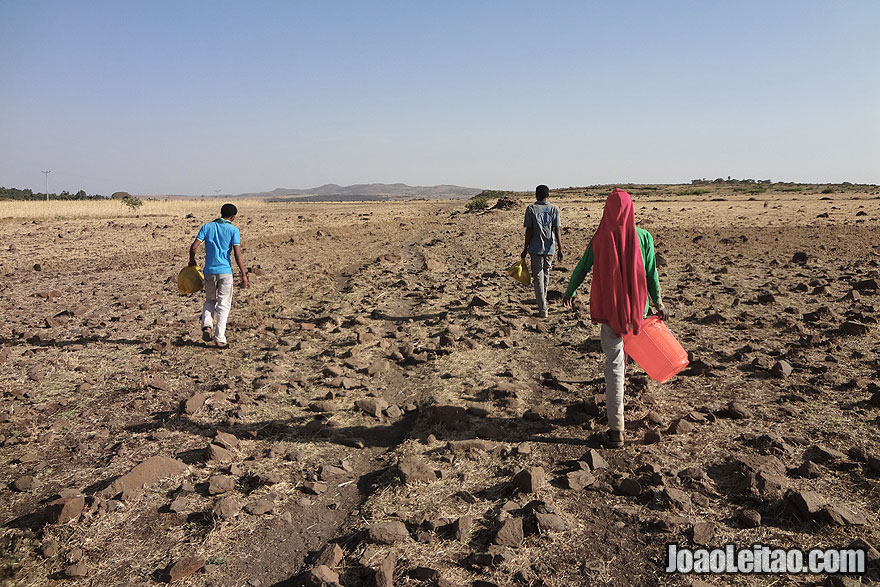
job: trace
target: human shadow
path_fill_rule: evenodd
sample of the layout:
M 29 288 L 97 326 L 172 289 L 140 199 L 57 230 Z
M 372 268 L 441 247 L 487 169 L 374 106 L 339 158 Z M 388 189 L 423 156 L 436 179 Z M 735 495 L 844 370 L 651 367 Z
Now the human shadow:
M 52 338 L 44 338 L 40 335 L 24 339 L 22 338 L 0 338 L 0 346 L 25 346 L 48 347 L 67 347 L 77 345 L 87 346 L 91 344 L 106 344 L 129 345 L 143 346 L 147 341 L 133 339 L 104 337 L 98 336 L 88 336 L 71 339 L 60 340 Z

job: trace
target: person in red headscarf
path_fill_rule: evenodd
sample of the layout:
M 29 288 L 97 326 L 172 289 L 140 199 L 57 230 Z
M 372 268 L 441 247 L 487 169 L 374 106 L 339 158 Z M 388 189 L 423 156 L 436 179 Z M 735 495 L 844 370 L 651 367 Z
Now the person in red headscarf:
M 577 290 L 592 267 L 594 273 L 590 294 L 590 312 L 592 321 L 601 325 L 600 340 L 605 356 L 606 405 L 609 427 L 604 439 L 606 446 L 617 448 L 623 446 L 624 416 L 623 411 L 625 364 L 622 335 L 629 331 L 638 334 L 649 309 L 648 297 L 654 305 L 661 320 L 668 320 L 668 313 L 661 299 L 653 239 L 649 232 L 635 226 L 633 200 L 627 192 L 615 188 L 607 198 L 599 227 L 572 275 L 563 300 L 564 307 L 571 308 Z

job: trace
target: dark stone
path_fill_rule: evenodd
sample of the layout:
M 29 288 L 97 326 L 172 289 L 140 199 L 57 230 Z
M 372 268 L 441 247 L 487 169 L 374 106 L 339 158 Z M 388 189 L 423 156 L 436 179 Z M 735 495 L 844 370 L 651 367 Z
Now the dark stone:
M 846 455 L 835 449 L 819 445 L 813 445 L 809 451 L 809 460 L 818 463 L 824 463 L 841 460 L 846 460 Z
M 821 468 L 812 461 L 807 460 L 800 466 L 792 471 L 794 475 L 803 478 L 813 479 L 814 478 L 820 478 L 823 474 Z
M 215 504 L 212 511 L 218 517 L 225 520 L 229 520 L 237 516 L 241 509 L 241 504 L 233 497 L 223 497 Z
M 61 497 L 50 502 L 45 511 L 46 520 L 51 523 L 63 524 L 72 520 L 78 519 L 82 512 L 85 506 L 85 498 L 81 496 L 72 496 L 70 497 Z
M 235 480 L 231 477 L 223 475 L 215 475 L 210 477 L 208 483 L 208 491 L 209 495 L 216 495 L 228 492 L 234 490 L 235 486 Z
M 868 334 L 871 329 L 868 325 L 855 321 L 847 321 L 841 324 L 839 329 L 842 334 L 853 336 L 860 336 Z
M 545 484 L 545 473 L 542 467 L 537 466 L 535 467 L 530 467 L 519 472 L 513 477 L 512 482 L 519 490 L 525 493 L 535 493 Z
M 829 503 L 815 516 L 816 520 L 839 526 L 862 525 L 867 525 L 867 520 L 865 516 L 859 512 L 838 504 Z
M 380 398 L 367 397 L 356 401 L 355 404 L 360 410 L 378 419 L 382 417 L 384 410 L 390 406 L 384 399 Z
M 422 459 L 414 456 L 403 459 L 398 466 L 399 473 L 404 483 L 411 483 L 420 481 L 429 483 L 437 480 L 436 472 Z
M 339 583 L 339 575 L 335 571 L 324 565 L 319 565 L 306 572 L 302 579 L 303 583 L 306 587 L 324 587 L 330 585 L 334 585 Z
M 272 496 L 263 496 L 245 506 L 245 511 L 252 515 L 263 515 L 272 512 L 275 506 L 274 500 Z
M 771 369 L 772 374 L 779 378 L 786 378 L 790 376 L 793 370 L 792 366 L 788 362 L 784 360 L 780 360 L 775 363 Z
M 665 487 L 662 492 L 662 495 L 669 504 L 681 510 L 687 509 L 691 507 L 691 501 L 687 493 L 678 489 L 671 487 Z
M 340 546 L 335 543 L 328 544 L 318 552 L 314 564 L 317 566 L 323 565 L 332 568 L 338 566 L 342 561 L 344 557 L 344 552 Z
M 402 521 L 386 521 L 373 524 L 368 530 L 368 534 L 371 541 L 381 544 L 393 544 L 397 542 L 408 540 L 411 536 Z
M 637 480 L 630 478 L 626 478 L 621 480 L 618 486 L 619 492 L 624 495 L 635 497 L 640 495 L 642 490 L 641 484 Z
M 494 544 L 516 548 L 521 546 L 524 538 L 522 518 L 513 517 L 506 520 L 498 531 L 494 540 Z
M 549 532 L 562 532 L 566 530 L 566 525 L 563 519 L 559 515 L 548 513 L 536 513 L 535 515 L 539 531 L 543 534 Z
M 463 542 L 469 537 L 473 529 L 473 518 L 469 514 L 458 518 L 453 524 L 453 530 L 456 540 Z
M 806 519 L 813 519 L 825 504 L 827 500 L 818 493 L 811 491 L 799 491 L 789 490 L 786 494 L 786 501 L 791 504 L 802 517 Z
M 716 531 L 716 525 L 712 522 L 699 522 L 694 524 L 690 532 L 692 541 L 697 545 L 708 546 L 714 538 Z
M 168 580 L 170 583 L 178 581 L 195 573 L 205 566 L 205 559 L 198 557 L 186 557 L 176 561 L 168 570 Z
M 589 449 L 582 459 L 589 465 L 591 470 L 601 469 L 608 468 L 608 464 L 598 451 L 594 449 Z
M 579 470 L 568 473 L 566 477 L 567 483 L 569 488 L 576 491 L 580 491 L 593 484 L 597 480 L 589 471 Z
M 662 433 L 658 430 L 647 430 L 644 436 L 644 440 L 643 440 L 645 444 L 654 444 L 660 442 L 662 438 Z
M 673 421 L 669 428 L 669 433 L 674 434 L 686 434 L 692 432 L 694 429 L 694 425 L 683 418 L 680 418 Z
M 737 517 L 738 522 L 745 528 L 756 528 L 760 526 L 762 521 L 760 513 L 751 509 L 746 509 L 738 512 Z
M 728 404 L 727 411 L 729 416 L 734 419 L 747 419 L 751 417 L 751 411 L 749 410 L 742 404 L 739 402 L 733 401 Z
M 25 492 L 29 491 L 35 487 L 36 481 L 34 477 L 29 475 L 25 475 L 18 478 L 14 481 L 12 485 L 13 489 L 20 492 Z

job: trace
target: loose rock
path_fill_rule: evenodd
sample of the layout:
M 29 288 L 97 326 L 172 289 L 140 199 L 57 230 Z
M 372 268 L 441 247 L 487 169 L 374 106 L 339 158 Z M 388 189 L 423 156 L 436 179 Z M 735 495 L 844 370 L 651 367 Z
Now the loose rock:
M 315 565 L 319 566 L 323 565 L 332 568 L 338 566 L 342 561 L 344 557 L 344 552 L 340 546 L 334 542 L 325 546 L 318 554 L 315 560 Z
M 234 456 L 232 452 L 215 444 L 209 444 L 205 450 L 205 458 L 207 462 L 215 463 L 230 462 L 234 460 Z
M 235 480 L 231 477 L 223 475 L 216 475 L 209 478 L 208 494 L 212 495 L 216 495 L 232 491 L 235 487 Z
M 193 574 L 205 566 L 205 559 L 193 556 L 180 559 L 171 566 L 168 571 L 168 578 L 169 582 L 175 582 Z
M 371 541 L 381 544 L 393 544 L 397 542 L 408 540 L 411 536 L 402 521 L 387 521 L 373 524 L 368 530 L 368 534 Z
M 536 513 L 535 515 L 539 531 L 543 534 L 549 532 L 563 532 L 567 529 L 565 522 L 559 515 L 547 513 Z
M 742 404 L 739 402 L 733 401 L 728 404 L 727 411 L 729 416 L 734 419 L 747 419 L 751 417 L 751 411 L 749 410 Z
M 380 398 L 367 397 L 356 401 L 355 404 L 360 410 L 378 419 L 382 418 L 383 411 L 390 406 L 384 399 Z
M 245 510 L 248 514 L 260 516 L 272 512 L 275 506 L 274 499 L 270 496 L 264 496 L 245 506 Z
M 307 587 L 325 587 L 329 585 L 337 585 L 339 582 L 339 576 L 336 572 L 324 565 L 319 565 L 314 568 L 306 572 L 306 573 L 302 580 Z
M 215 435 L 213 442 L 216 445 L 228 450 L 231 450 L 237 447 L 239 443 L 238 439 L 235 435 L 218 431 Z
M 34 477 L 29 475 L 25 475 L 18 478 L 13 482 L 12 487 L 17 491 L 21 492 L 25 492 L 29 491 L 35 487 L 36 481 Z
M 212 512 L 221 519 L 228 520 L 233 519 L 241 510 L 241 505 L 239 501 L 233 497 L 229 496 L 220 499 L 214 506 Z
M 121 494 L 123 499 L 128 499 L 145 488 L 153 485 L 162 479 L 176 476 L 186 471 L 187 467 L 184 463 L 178 460 L 163 456 L 154 456 L 137 465 L 127 473 L 117 479 L 100 494 L 106 498 L 112 498 Z
M 519 472 L 513 477 L 512 482 L 516 488 L 525 493 L 535 493 L 545 484 L 545 473 L 542 467 L 537 466 L 535 467 L 530 467 Z
M 787 378 L 792 374 L 793 370 L 791 364 L 784 360 L 776 362 L 771 369 L 772 374 L 779 378 Z
M 45 517 L 49 523 L 54 523 L 63 524 L 79 518 L 85 506 L 85 498 L 81 496 L 64 497 L 51 501 L 45 511 Z
M 425 461 L 418 457 L 410 457 L 401 461 L 398 467 L 399 473 L 404 483 L 408 484 L 419 481 L 429 483 L 437 480 L 437 476 L 435 472 Z
M 737 513 L 737 519 L 742 526 L 746 528 L 756 528 L 760 526 L 762 521 L 760 513 L 751 509 L 744 509 Z
M 523 539 L 523 529 L 522 518 L 509 518 L 503 524 L 496 534 L 494 541 L 495 545 L 517 548 L 522 545 Z
M 601 469 L 608 468 L 608 464 L 598 451 L 594 449 L 590 449 L 584 456 L 583 460 L 588 464 L 591 470 Z
M 701 522 L 694 524 L 691 530 L 691 538 L 694 543 L 698 545 L 706 546 L 710 544 L 715 536 L 716 528 L 715 524 L 711 522 Z
M 566 476 L 567 483 L 569 488 L 576 491 L 580 491 L 593 484 L 597 480 L 589 471 L 579 470 L 568 473 Z

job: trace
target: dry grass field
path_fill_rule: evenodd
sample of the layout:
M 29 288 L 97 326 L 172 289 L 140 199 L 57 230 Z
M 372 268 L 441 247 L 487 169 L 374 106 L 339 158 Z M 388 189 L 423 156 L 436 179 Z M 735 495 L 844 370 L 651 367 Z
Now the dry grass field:
M 116 202 L 0 203 L 0 309 L 0 581 L 10 585 L 153 585 L 171 580 L 190 586 L 329 584 L 418 586 L 743 585 L 818 585 L 880 582 L 876 557 L 863 576 L 690 576 L 664 574 L 666 544 L 839 548 L 860 540 L 880 548 L 880 291 L 880 190 L 872 186 L 708 186 L 627 186 L 636 203 L 636 223 L 652 232 L 662 261 L 660 279 L 673 330 L 692 357 L 691 367 L 661 386 L 630 364 L 627 377 L 627 444 L 621 451 L 598 448 L 594 435 L 603 429 L 603 355 L 587 308 L 565 312 L 557 299 L 597 225 L 608 186 L 560 190 L 550 196 L 562 209 L 564 258 L 553 270 L 551 316 L 535 319 L 533 293 L 504 273 L 520 251 L 526 194 L 509 210 L 465 211 L 465 201 L 305 204 L 236 201 L 251 288 L 236 287 L 225 350 L 203 344 L 197 322 L 203 295 L 180 296 L 174 281 L 200 224 L 216 218 L 220 201 L 148 201 L 136 212 Z

